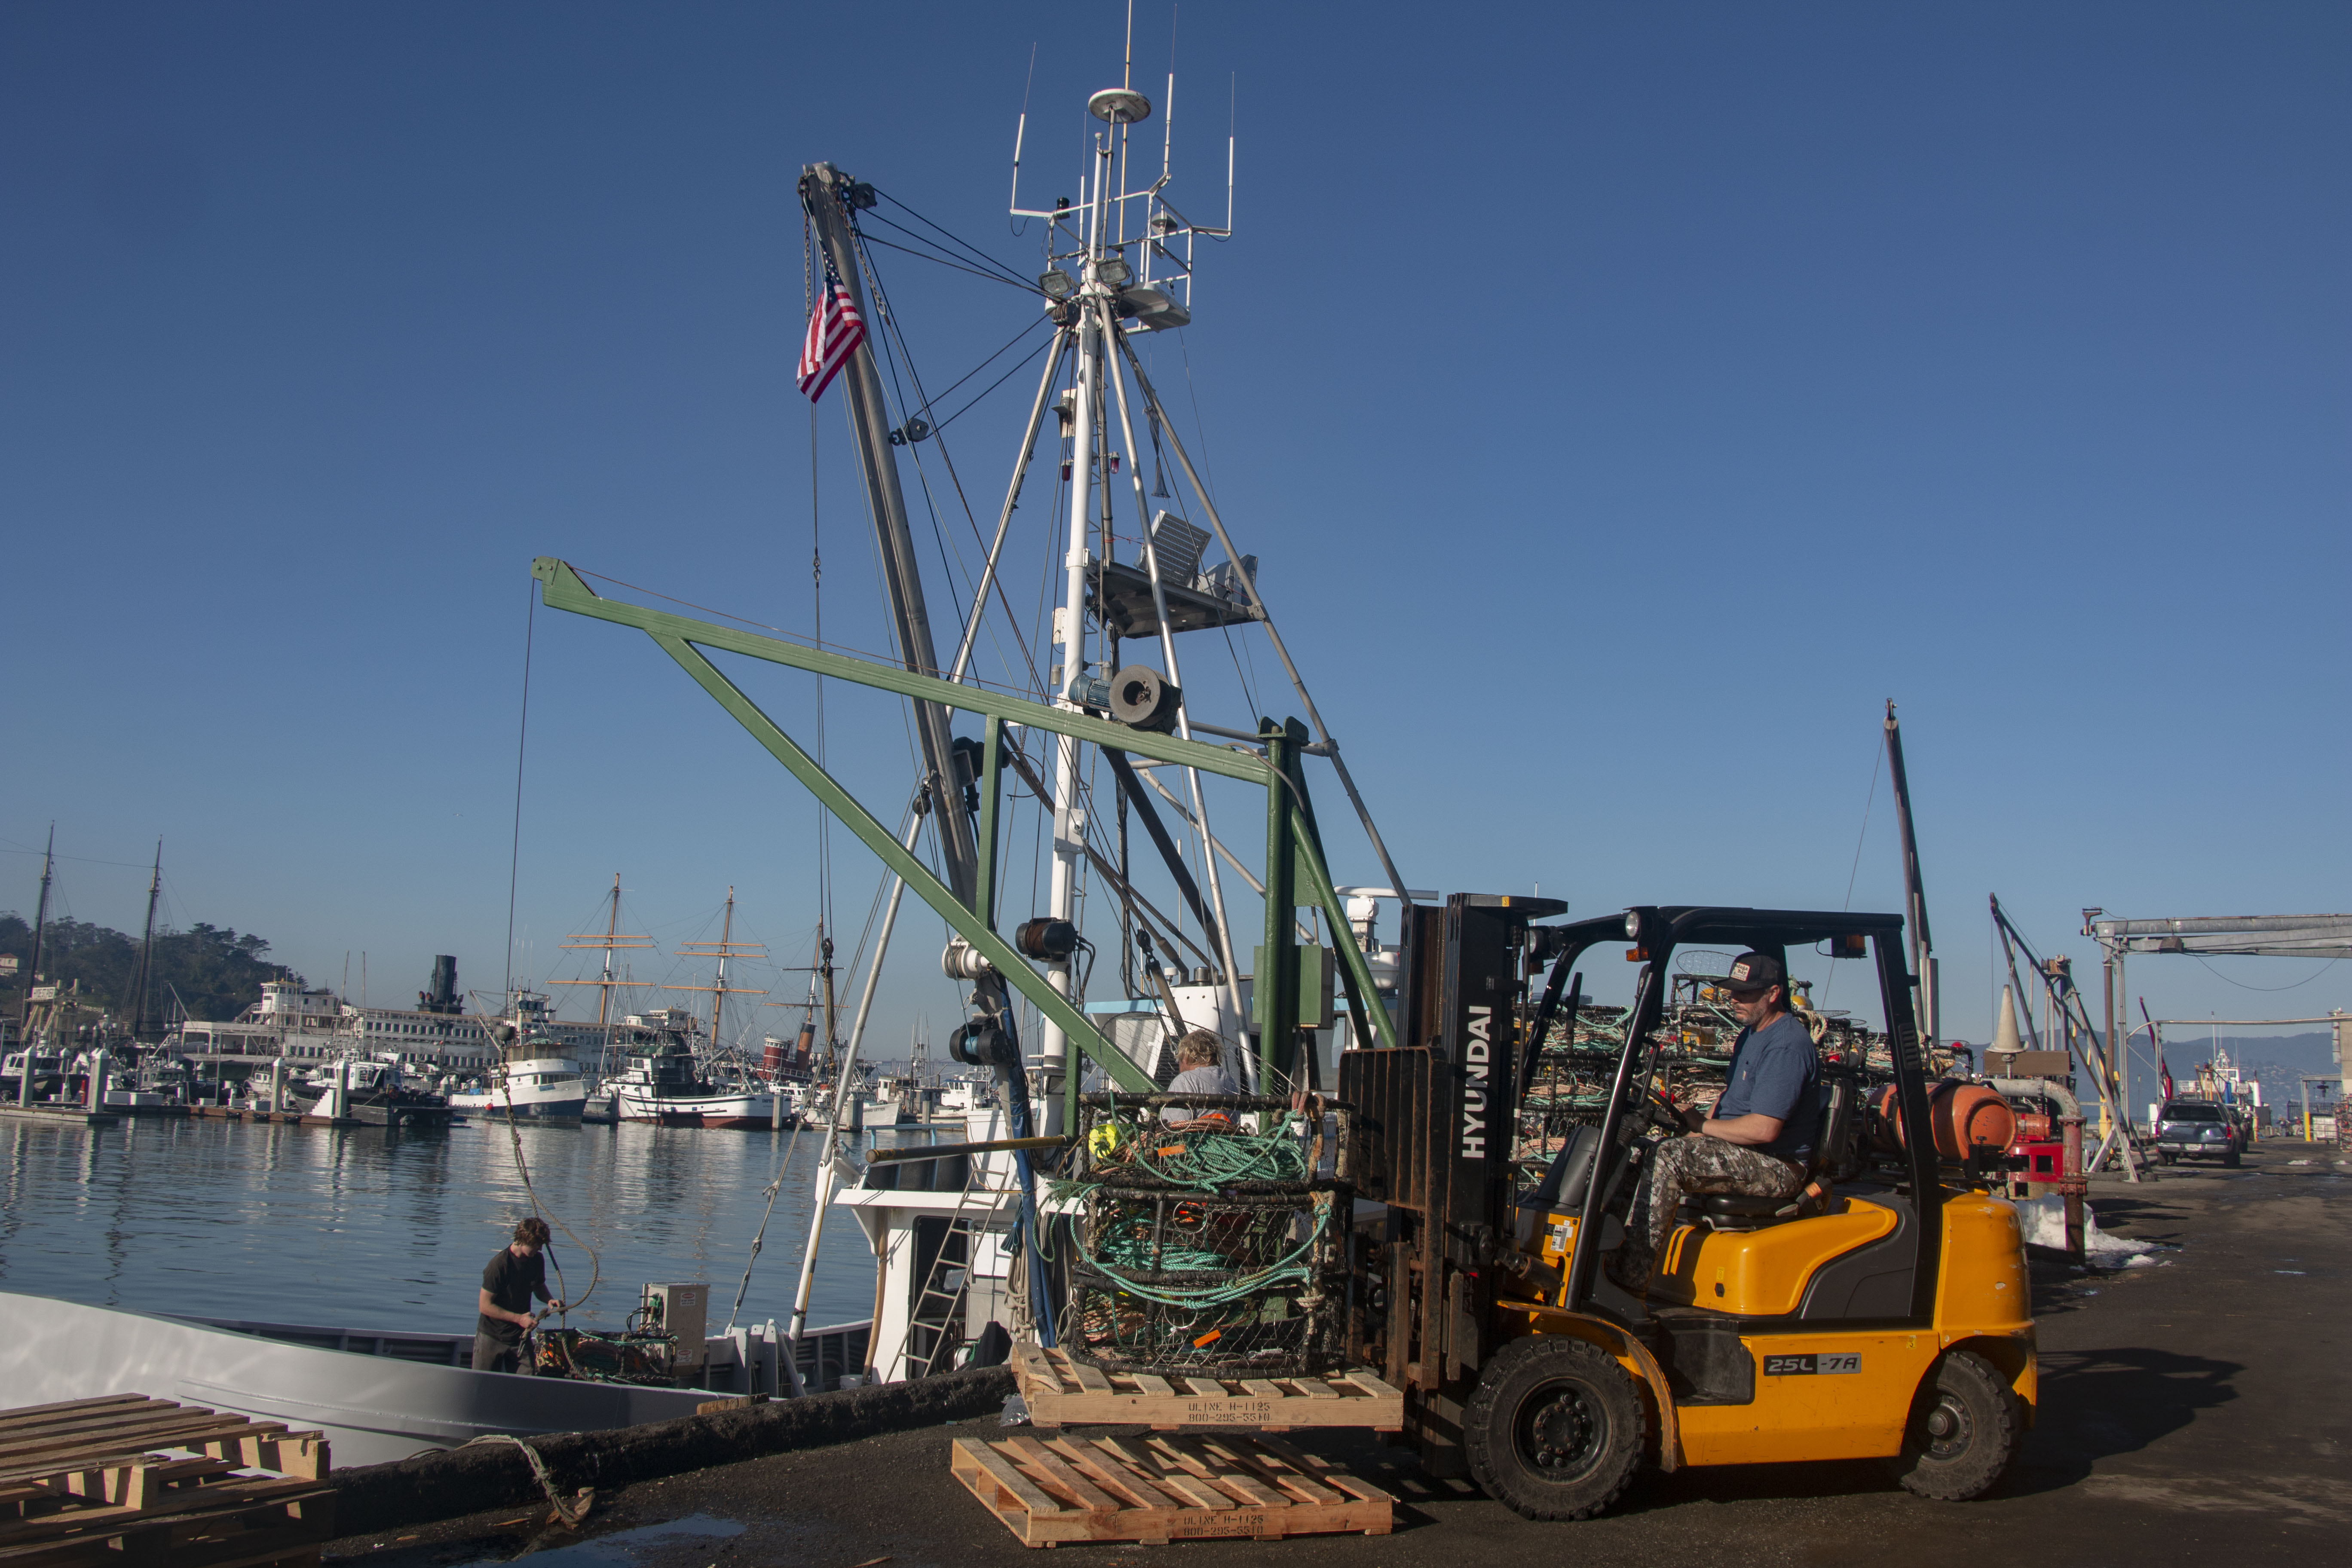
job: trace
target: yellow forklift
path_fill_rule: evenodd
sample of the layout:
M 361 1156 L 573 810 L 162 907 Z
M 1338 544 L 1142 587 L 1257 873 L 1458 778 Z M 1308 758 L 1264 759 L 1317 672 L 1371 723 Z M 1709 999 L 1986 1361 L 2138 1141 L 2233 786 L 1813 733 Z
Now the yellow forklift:
M 1660 1468 L 1884 1458 L 1910 1491 L 1952 1501 L 1982 1496 L 2005 1474 L 2037 1403 L 2036 1356 L 2025 1257 L 2013 1212 L 1936 1144 L 1898 915 L 1651 906 L 1583 922 L 1537 925 L 1566 910 L 1557 900 L 1460 894 L 1405 911 L 1398 1002 L 1399 1047 L 1343 1052 L 1339 1084 L 1365 1136 L 1356 1160 L 1360 1194 L 1387 1206 L 1361 1243 L 1356 1352 L 1407 1394 L 1408 1433 L 1436 1474 L 1469 1474 L 1492 1496 L 1531 1519 L 1581 1519 L 1607 1509 L 1646 1462 Z M 1687 1199 L 1643 1296 L 1618 1288 L 1600 1265 L 1619 1244 L 1654 1127 L 1678 1136 L 1684 1124 L 1656 1088 L 1671 960 L 1682 947 L 1762 951 L 1786 962 L 1790 949 L 1873 963 L 1893 1057 L 1895 1166 L 1867 1181 L 1849 1155 L 1862 1108 L 1856 1063 L 1824 1062 L 1824 1119 L 1809 1186 L 1791 1201 L 1717 1195 Z M 1580 958 L 1608 946 L 1643 964 L 1598 1123 L 1576 1126 L 1538 1184 L 1523 1191 L 1513 1159 L 1517 1107 L 1564 993 L 1573 1009 Z

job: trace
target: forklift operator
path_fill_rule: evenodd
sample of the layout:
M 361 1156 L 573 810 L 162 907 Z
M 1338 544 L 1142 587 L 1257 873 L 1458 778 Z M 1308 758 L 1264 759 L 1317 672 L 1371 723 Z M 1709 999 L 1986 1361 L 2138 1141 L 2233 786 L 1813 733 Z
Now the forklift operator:
M 1659 1142 L 1628 1218 L 1627 1237 L 1609 1273 L 1633 1294 L 1645 1294 L 1655 1257 L 1675 1226 L 1677 1206 L 1686 1194 L 1738 1194 L 1784 1199 L 1796 1194 L 1806 1181 L 1821 1113 L 1818 1060 L 1810 1031 L 1787 1007 L 1786 974 L 1779 958 L 1750 951 L 1734 960 L 1723 986 L 1741 1029 L 1733 1047 L 1726 1088 L 1709 1115 L 1694 1107 L 1681 1110 L 1689 1135 Z

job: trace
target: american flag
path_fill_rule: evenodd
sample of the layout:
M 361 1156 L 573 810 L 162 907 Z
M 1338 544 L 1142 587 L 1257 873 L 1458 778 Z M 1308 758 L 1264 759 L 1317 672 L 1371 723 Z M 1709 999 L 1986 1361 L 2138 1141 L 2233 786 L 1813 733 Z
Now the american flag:
M 797 375 L 797 387 L 813 401 L 817 400 L 866 337 L 866 329 L 857 308 L 828 257 L 823 290 L 811 312 Z

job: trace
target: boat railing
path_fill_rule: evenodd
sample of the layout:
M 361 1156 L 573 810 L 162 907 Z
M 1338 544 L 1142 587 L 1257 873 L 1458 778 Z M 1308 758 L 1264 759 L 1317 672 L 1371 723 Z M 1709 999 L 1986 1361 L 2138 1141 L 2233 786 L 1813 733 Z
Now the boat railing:
M 470 1368 L 474 1336 L 469 1333 L 393 1331 L 193 1317 L 182 1321 L 307 1348 L 385 1357 L 416 1364 Z M 789 1342 L 771 1321 L 706 1338 L 704 1362 L 692 1386 L 716 1393 L 790 1397 L 791 1387 L 782 1377 L 782 1357 Z M 834 1392 L 845 1375 L 864 1375 L 873 1324 L 869 1320 L 808 1329 L 792 1351 L 804 1392 Z

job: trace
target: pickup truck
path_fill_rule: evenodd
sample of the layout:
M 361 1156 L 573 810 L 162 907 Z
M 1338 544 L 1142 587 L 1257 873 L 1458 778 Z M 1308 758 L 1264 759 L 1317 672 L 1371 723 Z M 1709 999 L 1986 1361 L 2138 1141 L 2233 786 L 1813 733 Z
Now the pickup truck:
M 2240 1166 L 2242 1144 L 2240 1130 L 2221 1105 L 2199 1101 L 2173 1101 L 2163 1105 L 2157 1131 L 2157 1147 L 2162 1163 L 2171 1164 L 2183 1158 L 2214 1158 L 2231 1169 Z

